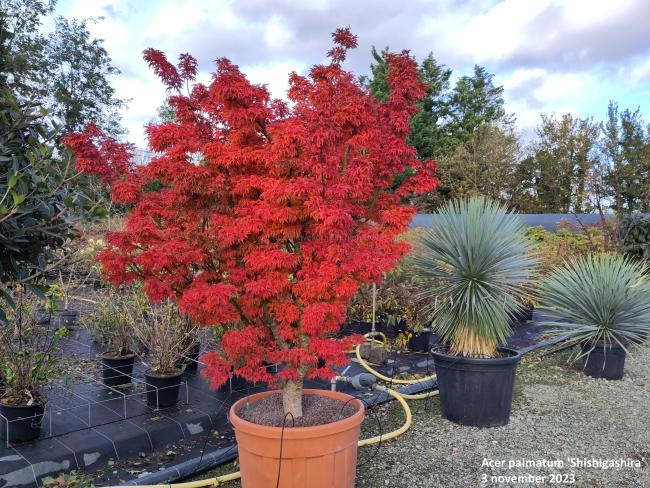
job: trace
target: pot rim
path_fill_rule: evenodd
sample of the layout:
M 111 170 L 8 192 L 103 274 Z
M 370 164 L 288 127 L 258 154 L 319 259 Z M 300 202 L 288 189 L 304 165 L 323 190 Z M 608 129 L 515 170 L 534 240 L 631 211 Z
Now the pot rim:
M 150 373 L 151 369 L 147 369 L 145 372 L 145 376 L 148 377 L 158 379 L 173 379 L 178 377 L 182 375 L 184 371 L 177 368 L 178 373 L 174 373 L 170 375 L 162 375 L 154 374 Z
M 481 364 L 510 364 L 519 362 L 522 357 L 522 353 L 514 349 L 505 347 L 498 347 L 497 350 L 512 354 L 506 357 L 484 358 L 474 358 L 447 354 L 439 350 L 449 347 L 445 345 L 439 345 L 431 349 L 431 353 L 434 357 L 434 365 L 436 356 L 446 361 L 455 363 L 474 364 L 480 365 Z
M 119 356 L 111 356 L 107 354 L 109 353 L 99 353 L 98 356 L 102 359 L 120 360 L 124 360 L 132 358 L 135 358 L 135 353 L 127 354 L 129 355 Z
M 20 409 L 25 408 L 37 408 L 39 407 L 43 409 L 45 408 L 46 402 L 29 405 L 8 404 L 2 403 L 0 401 L 0 408 Z
M 584 341 L 579 344 L 583 349 L 589 347 L 593 346 L 593 350 L 604 349 L 625 349 L 617 342 L 607 343 L 603 341 L 591 342 L 593 341 Z M 621 341 L 625 347 L 630 347 L 632 343 L 624 341 Z
M 282 427 L 268 426 L 247 421 L 240 417 L 236 413 L 245 402 L 253 399 L 257 400 L 272 394 L 282 394 L 282 390 L 271 390 L 247 396 L 239 400 L 232 405 L 229 412 L 230 421 L 234 428 L 255 436 L 276 439 L 282 438 L 287 439 L 300 439 L 321 437 L 345 431 L 361 424 L 365 414 L 365 409 L 362 401 L 343 392 L 315 389 L 303 389 L 303 395 L 319 395 L 337 399 L 357 406 L 357 411 L 349 417 L 325 424 L 306 427 L 292 427 L 287 429 Z

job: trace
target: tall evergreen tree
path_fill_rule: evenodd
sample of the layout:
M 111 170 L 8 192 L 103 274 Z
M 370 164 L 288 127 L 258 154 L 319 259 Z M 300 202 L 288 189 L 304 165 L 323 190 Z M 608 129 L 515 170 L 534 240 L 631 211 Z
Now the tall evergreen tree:
M 424 160 L 433 159 L 449 153 L 454 149 L 449 143 L 448 130 L 445 124 L 445 119 L 449 114 L 448 101 L 449 79 L 453 71 L 442 64 L 438 63 L 431 52 L 422 62 L 419 67 L 420 80 L 426 84 L 427 94 L 419 102 L 419 110 L 411 120 L 411 132 L 409 136 L 409 143 L 415 147 L 419 158 Z
M 411 131 L 409 137 L 409 143 L 415 147 L 420 159 L 425 160 L 438 157 L 449 152 L 453 148 L 449 147 L 445 119 L 448 114 L 449 80 L 453 71 L 437 61 L 431 52 L 418 66 L 419 79 L 427 86 L 427 93 L 418 103 L 418 112 L 411 118 Z M 368 87 L 372 95 L 380 101 L 386 101 L 390 95 L 388 83 L 388 70 L 385 58 L 388 48 L 378 52 L 373 46 L 372 53 L 374 61 L 371 65 L 371 77 L 361 77 L 361 81 Z
M 639 210 L 646 212 L 650 210 L 650 126 L 645 128 L 639 107 L 633 112 L 628 109 L 620 111 L 617 103 L 609 102 L 607 121 L 602 125 L 603 139 L 603 152 L 608 164 L 606 179 L 613 208 L 621 212 L 628 212 Z
M 506 116 L 504 105 L 502 86 L 494 86 L 493 75 L 488 73 L 483 67 L 475 65 L 473 76 L 464 76 L 459 78 L 450 96 L 448 103 L 448 114 L 447 131 L 451 139 L 452 147 L 464 143 L 471 139 L 476 129 L 483 124 L 499 121 Z
M 408 141 L 415 147 L 419 158 L 423 160 L 444 158 L 453 154 L 460 147 L 466 144 L 479 146 L 483 143 L 477 139 L 484 137 L 485 131 L 475 137 L 475 132 L 484 125 L 493 127 L 511 124 L 514 120 L 505 115 L 502 86 L 494 86 L 493 77 L 483 67 L 475 66 L 473 76 L 462 76 L 450 90 L 450 79 L 453 71 L 437 61 L 431 52 L 419 65 L 418 70 L 420 79 L 427 87 L 427 94 L 420 100 L 418 112 L 410 120 L 411 130 Z M 390 96 L 387 80 L 388 72 L 385 57 L 387 49 L 379 53 L 374 47 L 372 53 L 371 76 L 361 78 L 373 95 L 382 102 Z M 458 184 L 458 175 L 445 174 L 449 167 L 441 164 L 439 171 L 441 183 L 436 193 L 425 195 L 416 203 L 421 211 L 431 211 L 456 192 L 448 184 Z

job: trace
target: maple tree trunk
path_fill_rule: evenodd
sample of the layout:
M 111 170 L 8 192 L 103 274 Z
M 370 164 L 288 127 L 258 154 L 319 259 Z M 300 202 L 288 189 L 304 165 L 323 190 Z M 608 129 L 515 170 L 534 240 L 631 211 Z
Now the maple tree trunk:
M 291 416 L 287 416 L 290 412 L 295 420 L 303 415 L 302 408 L 303 386 L 303 379 L 298 380 L 290 380 L 285 383 L 282 394 L 283 398 L 283 405 L 284 413 L 288 418 L 286 418 L 286 425 L 292 425 Z

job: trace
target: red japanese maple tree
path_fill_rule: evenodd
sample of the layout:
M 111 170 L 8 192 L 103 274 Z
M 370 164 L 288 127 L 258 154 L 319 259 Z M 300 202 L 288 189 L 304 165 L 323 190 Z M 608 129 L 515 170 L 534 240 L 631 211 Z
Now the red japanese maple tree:
M 283 388 L 284 410 L 300 417 L 303 379 L 333 376 L 331 367 L 344 364 L 351 339 L 335 337 L 346 317 L 346 307 L 361 283 L 377 282 L 408 250 L 408 245 L 395 239 L 405 230 L 416 209 L 406 202 L 408 197 L 436 188 L 435 163 L 417 161 L 413 148 L 406 143 L 410 120 L 425 89 L 419 80 L 415 62 L 406 52 L 388 55 L 390 99 L 381 104 L 341 65 L 348 49 L 356 46 L 356 37 L 346 28 L 333 33 L 334 46 L 329 52 L 330 64 L 314 66 L 306 77 L 291 72 L 288 102 L 272 99 L 264 86 L 251 84 L 231 61 L 219 58 L 210 84 L 194 83 L 198 63 L 185 53 L 176 67 L 161 52 L 148 48 L 143 56 L 168 87 L 175 120 L 147 126 L 150 147 L 160 155 L 115 177 L 115 167 L 124 169 L 123 152 L 114 150 L 114 142 L 98 134 L 95 127 L 65 139 L 75 152 L 78 167 L 112 180 L 112 198 L 131 207 L 123 230 L 106 235 L 110 247 L 99 255 L 105 274 L 114 285 L 141 280 L 150 299 L 173 298 L 199 324 L 225 327 L 220 350 L 203 355 L 204 373 L 217 388 L 233 373 L 254 381 L 273 381 L 264 364 L 281 363 L 283 367 L 274 380 Z

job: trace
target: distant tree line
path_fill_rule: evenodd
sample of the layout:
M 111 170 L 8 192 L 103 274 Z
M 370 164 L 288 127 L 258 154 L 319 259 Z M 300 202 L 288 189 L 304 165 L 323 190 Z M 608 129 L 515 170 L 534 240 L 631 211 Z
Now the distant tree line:
M 604 122 L 570 115 L 543 115 L 531 140 L 524 144 L 517 129 L 514 116 L 505 112 L 502 87 L 493 85 L 493 76 L 480 66 L 475 66 L 472 76 L 462 76 L 450 87 L 452 71 L 429 54 L 419 65 L 421 80 L 428 86 L 428 94 L 420 103 L 420 111 L 412 118 L 410 141 L 421 159 L 438 159 L 440 183 L 439 190 L 417 201 L 422 211 L 431 211 L 450 198 L 482 194 L 509 204 L 525 213 L 556 213 L 605 211 L 609 209 L 622 213 L 637 211 L 650 212 L 650 126 L 643 118 L 640 109 L 620 109 L 617 103 L 610 102 Z M 388 96 L 387 69 L 384 57 L 387 50 L 380 52 L 373 48 L 373 62 L 370 76 L 360 78 L 376 98 L 383 100 Z
M 29 101 L 46 108 L 48 121 L 60 127 L 62 133 L 80 130 L 85 124 L 94 123 L 113 136 L 121 136 L 124 131 L 120 124 L 120 110 L 126 102 L 117 98 L 109 77 L 119 74 L 101 40 L 92 37 L 88 27 L 90 22 L 96 22 L 102 19 L 68 19 L 61 16 L 54 17 L 55 0 L 0 0 L 0 88 L 9 89 L 18 101 Z M 51 33 L 43 33 L 42 24 L 47 18 L 54 24 Z

